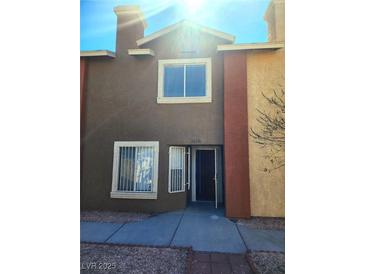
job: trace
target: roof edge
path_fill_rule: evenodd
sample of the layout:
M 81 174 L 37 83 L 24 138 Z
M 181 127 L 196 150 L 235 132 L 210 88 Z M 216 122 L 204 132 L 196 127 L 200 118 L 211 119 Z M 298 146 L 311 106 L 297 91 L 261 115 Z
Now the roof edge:
M 128 54 L 132 56 L 147 55 L 151 56 L 155 56 L 155 54 L 153 50 L 148 48 L 146 49 L 128 49 Z
M 101 56 L 107 57 L 114 58 L 116 57 L 115 52 L 114 52 L 107 50 L 91 50 L 89 51 L 80 51 L 80 57 L 103 57 Z
M 221 38 L 230 42 L 233 43 L 236 37 L 230 34 L 215 30 L 216 29 L 209 28 L 195 23 L 187 20 L 184 20 L 177 23 L 162 29 L 149 35 L 137 40 L 137 46 L 140 46 L 145 44 L 164 35 L 169 33 L 174 30 L 184 25 L 192 27 L 195 27 L 202 31 Z
M 264 42 L 266 43 L 254 43 L 240 44 L 222 45 L 218 45 L 217 47 L 217 51 L 229 51 L 246 50 L 250 50 L 269 49 L 277 49 L 284 48 L 285 46 L 284 42 L 277 42 L 273 43 L 269 42 Z

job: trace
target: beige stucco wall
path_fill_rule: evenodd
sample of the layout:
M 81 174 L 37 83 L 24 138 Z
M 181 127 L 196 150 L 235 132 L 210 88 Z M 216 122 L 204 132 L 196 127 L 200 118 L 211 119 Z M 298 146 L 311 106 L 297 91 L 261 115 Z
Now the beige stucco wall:
M 269 5 L 264 18 L 266 21 L 268 25 L 268 41 L 273 42 L 284 41 L 285 39 L 285 1 L 283 0 L 272 0 Z
M 251 205 L 251 216 L 281 217 L 285 216 L 285 175 L 284 168 L 274 170 L 268 173 L 263 170 L 270 165 L 267 159 L 264 159 L 265 151 L 261 146 L 253 142 L 250 136 L 249 143 L 249 161 Z M 248 108 L 248 118 L 249 128 L 257 128 L 258 124 L 256 120 L 258 116 L 257 108 L 261 110 L 270 111 L 271 106 L 262 95 L 262 92 L 269 96 L 272 94 L 272 89 L 280 84 L 284 86 L 284 49 L 279 50 L 261 51 L 252 51 L 247 54 Z

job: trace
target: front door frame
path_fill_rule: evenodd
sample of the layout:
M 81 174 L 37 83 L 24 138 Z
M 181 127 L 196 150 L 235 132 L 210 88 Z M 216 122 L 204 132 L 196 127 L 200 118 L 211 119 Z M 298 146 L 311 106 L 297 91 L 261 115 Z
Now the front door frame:
M 196 152 L 198 150 L 212 150 L 216 153 L 214 153 L 215 161 L 215 205 L 217 208 L 218 202 L 218 194 L 217 189 L 218 177 L 217 158 L 217 154 L 219 150 L 219 146 L 192 146 L 191 152 L 192 154 L 192 176 L 191 180 L 192 186 L 191 190 L 192 192 L 191 199 L 192 197 L 192 202 L 196 202 Z

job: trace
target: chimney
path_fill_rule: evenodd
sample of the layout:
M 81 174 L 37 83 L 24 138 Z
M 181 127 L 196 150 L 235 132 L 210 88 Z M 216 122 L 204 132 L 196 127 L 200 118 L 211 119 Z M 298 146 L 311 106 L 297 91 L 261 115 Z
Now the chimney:
M 127 54 L 127 50 L 133 48 L 137 48 L 136 41 L 144 36 L 144 30 L 147 26 L 143 13 L 138 6 L 123 5 L 125 6 L 118 6 L 114 8 L 114 11 L 117 16 L 117 25 L 116 48 L 116 52 L 117 56 L 123 55 Z
M 271 0 L 271 1 L 266 11 L 264 18 L 268 25 L 268 38 L 269 42 L 281 42 L 285 41 L 285 1 L 283 0 Z

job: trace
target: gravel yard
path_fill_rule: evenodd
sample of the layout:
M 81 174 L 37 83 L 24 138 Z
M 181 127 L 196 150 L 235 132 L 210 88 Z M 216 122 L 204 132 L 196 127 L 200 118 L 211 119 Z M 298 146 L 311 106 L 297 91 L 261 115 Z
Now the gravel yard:
M 251 252 L 247 254 L 247 259 L 250 264 L 252 269 L 253 269 L 254 273 L 267 274 L 274 274 L 285 273 L 285 255 L 284 253 L 276 252 Z
M 186 273 L 188 269 L 189 249 L 163 248 L 142 247 L 130 246 L 113 245 L 97 244 L 86 244 L 82 243 L 80 250 L 81 255 L 80 264 L 80 269 L 82 273 L 155 273 Z
M 97 222 L 122 223 L 129 222 L 140 221 L 147 218 L 151 216 L 150 214 L 138 213 L 124 212 L 102 211 L 81 211 L 80 216 L 80 220 L 86 222 L 88 221 Z
M 250 219 L 241 219 L 237 221 L 238 224 L 242 224 L 250 228 L 254 229 L 275 230 L 285 230 L 285 218 L 280 218 L 260 217 L 253 217 Z

